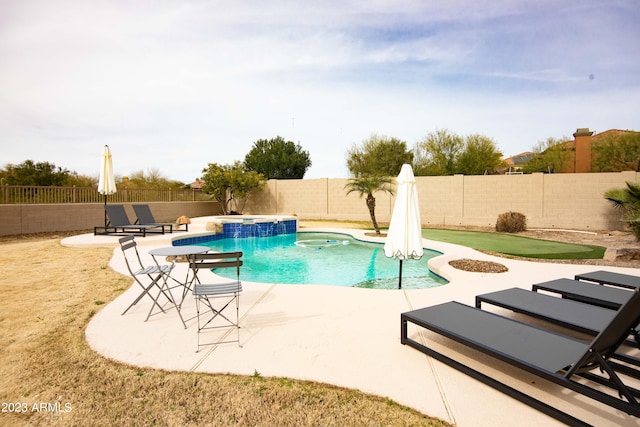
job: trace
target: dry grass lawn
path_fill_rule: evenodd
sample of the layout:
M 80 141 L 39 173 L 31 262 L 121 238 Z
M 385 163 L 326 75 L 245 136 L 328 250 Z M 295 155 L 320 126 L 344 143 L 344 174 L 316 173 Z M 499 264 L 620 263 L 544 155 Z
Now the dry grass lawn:
M 364 425 L 409 426 L 442 426 L 446 424 L 399 405 L 385 398 L 323 384 L 280 378 L 264 378 L 257 373 L 251 377 L 163 371 L 133 367 L 108 360 L 91 351 L 84 338 L 84 331 L 91 317 L 133 283 L 130 278 L 118 274 L 107 267 L 112 249 L 81 249 L 61 247 L 58 238 L 42 236 L 34 239 L 4 239 L 0 244 L 3 250 L 2 275 L 0 279 L 0 389 L 1 401 L 0 426 L 48 425 L 73 426 L 145 426 L 152 425 L 185 426 L 216 425 L 286 426 L 360 426 Z

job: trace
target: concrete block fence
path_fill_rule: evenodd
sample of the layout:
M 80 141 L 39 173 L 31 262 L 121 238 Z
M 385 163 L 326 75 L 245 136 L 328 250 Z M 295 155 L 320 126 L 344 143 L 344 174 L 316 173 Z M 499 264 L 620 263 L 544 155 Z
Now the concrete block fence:
M 498 216 L 506 211 L 516 211 L 526 215 L 528 228 L 547 228 L 589 230 L 624 230 L 621 211 L 616 209 L 602 196 L 607 190 L 626 187 L 626 182 L 640 183 L 640 173 L 630 171 L 614 173 L 583 173 L 471 176 L 417 177 L 422 223 L 426 226 L 494 226 Z M 296 215 L 301 219 L 346 220 L 369 221 L 369 213 L 364 200 L 354 192 L 347 196 L 344 188 L 349 179 L 269 180 L 263 192 L 251 196 L 245 207 L 245 214 L 277 214 Z M 103 205 L 99 203 L 73 204 L 14 204 L 0 205 L 0 235 L 58 231 L 90 230 L 104 221 Z M 172 221 L 183 215 L 190 217 L 220 215 L 221 211 L 216 201 L 190 201 L 186 202 L 149 202 L 157 221 Z M 395 198 L 385 193 L 376 193 L 376 217 L 380 223 L 390 222 Z M 136 219 L 130 204 L 124 203 L 131 220 Z

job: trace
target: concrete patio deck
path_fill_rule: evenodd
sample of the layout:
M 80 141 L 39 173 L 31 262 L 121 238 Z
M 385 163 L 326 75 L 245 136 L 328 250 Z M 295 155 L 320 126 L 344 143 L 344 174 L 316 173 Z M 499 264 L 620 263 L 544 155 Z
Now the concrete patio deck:
M 139 287 L 133 286 L 101 310 L 91 321 L 86 331 L 86 338 L 92 348 L 106 357 L 137 366 L 173 370 L 285 377 L 329 383 L 383 396 L 459 426 L 519 426 L 562 425 L 551 418 L 409 347 L 400 344 L 400 313 L 414 309 L 454 300 L 472 305 L 477 294 L 513 287 L 531 289 L 531 284 L 600 269 L 638 275 L 637 269 L 529 262 L 494 257 L 463 247 L 424 239 L 425 246 L 445 254 L 430 261 L 430 269 L 451 281 L 444 286 L 419 290 L 378 290 L 316 285 L 288 285 L 244 282 L 240 301 L 241 347 L 234 343 L 206 347 L 197 352 L 195 319 L 188 320 L 185 330 L 174 309 L 153 316 L 144 322 L 152 301 L 144 299 L 123 316 L 122 312 L 139 293 Z M 452 357 L 506 379 L 515 388 L 526 389 L 578 417 L 594 425 L 639 426 L 640 420 L 581 397 L 485 356 L 439 337 L 423 332 L 419 335 Z M 63 245 L 77 247 L 111 246 L 116 248 L 109 266 L 123 274 L 128 274 L 115 236 L 95 236 L 88 234 L 63 239 Z M 207 218 L 194 219 L 189 231 L 136 239 L 146 262 L 153 262 L 147 252 L 153 248 L 171 245 L 171 240 L 203 233 Z M 496 261 L 508 267 L 509 272 L 497 274 L 464 272 L 447 265 L 450 260 L 460 258 Z M 185 320 L 195 315 L 195 301 L 188 295 L 182 310 Z M 348 230 L 355 238 L 384 242 L 364 235 L 363 230 Z M 173 275 L 187 274 L 187 264 L 177 263 Z M 411 330 L 412 337 L 418 337 L 418 330 Z M 509 311 L 494 310 L 513 317 Z M 212 333 L 207 332 L 207 339 L 214 339 Z

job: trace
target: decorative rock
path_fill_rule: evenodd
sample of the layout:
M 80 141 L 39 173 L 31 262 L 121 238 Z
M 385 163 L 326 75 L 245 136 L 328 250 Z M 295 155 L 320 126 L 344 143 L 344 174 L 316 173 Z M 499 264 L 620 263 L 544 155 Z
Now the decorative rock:
M 453 260 L 448 263 L 452 266 L 457 269 L 473 272 L 490 273 L 500 273 L 508 271 L 507 267 L 501 264 L 495 262 L 466 259 L 460 259 L 458 260 Z
M 185 216 L 179 216 L 181 217 L 177 218 L 176 223 L 181 224 L 191 224 L 191 221 L 189 217 Z
M 640 260 L 640 248 L 621 248 L 617 249 L 607 249 L 604 259 L 608 260 L 619 261 L 625 261 Z
M 603 257 L 604 260 L 609 261 L 615 261 L 617 256 L 617 250 L 614 248 L 607 248 Z

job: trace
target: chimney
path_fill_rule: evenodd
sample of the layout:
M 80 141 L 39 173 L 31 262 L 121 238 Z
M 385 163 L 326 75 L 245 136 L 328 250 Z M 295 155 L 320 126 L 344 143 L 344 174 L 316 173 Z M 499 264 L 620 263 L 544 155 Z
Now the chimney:
M 592 156 L 591 152 L 593 132 L 588 129 L 590 128 L 578 128 L 576 132 L 573 135 L 575 139 L 575 173 L 587 173 L 592 171 Z

